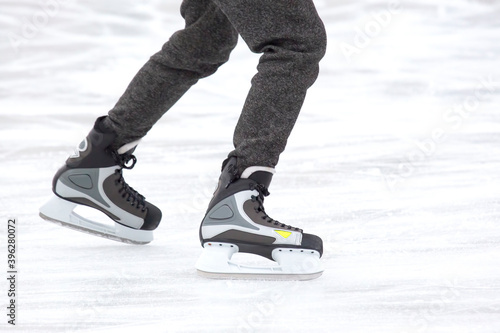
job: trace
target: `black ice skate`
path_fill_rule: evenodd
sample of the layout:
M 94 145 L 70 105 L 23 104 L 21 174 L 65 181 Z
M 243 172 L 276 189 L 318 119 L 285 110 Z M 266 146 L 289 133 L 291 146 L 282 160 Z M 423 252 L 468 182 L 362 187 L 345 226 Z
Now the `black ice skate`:
M 96 120 L 94 127 L 87 136 L 80 144 L 74 154 L 69 157 L 64 165 L 55 175 L 53 181 L 53 191 L 55 195 L 40 209 L 40 216 L 45 219 L 68 227 L 103 237 L 127 243 L 144 244 L 153 241 L 153 231 L 158 225 L 161 219 L 161 212 L 157 207 L 146 201 L 144 197 L 128 185 L 122 177 L 122 168 L 131 169 L 137 160 L 132 154 L 138 142 L 127 144 L 116 151 L 110 148 L 116 137 L 115 133 L 104 126 L 101 117 Z M 113 226 L 86 219 L 72 211 L 79 205 L 84 205 L 100 210 L 115 222 Z
M 269 194 L 268 189 L 275 169 L 264 167 L 249 167 L 239 176 L 237 172 L 237 159 L 233 157 L 226 161 L 216 190 L 200 227 L 200 240 L 204 249 L 196 265 L 198 272 L 203 276 L 217 278 L 291 279 L 296 280 L 305 280 L 317 278 L 322 274 L 323 270 L 320 263 L 320 258 L 322 254 L 322 240 L 317 236 L 304 233 L 301 229 L 286 225 L 271 218 L 266 213 L 263 206 L 264 197 Z M 252 267 L 238 264 L 231 260 L 232 255 L 238 252 L 256 254 L 275 261 L 278 265 L 266 267 Z

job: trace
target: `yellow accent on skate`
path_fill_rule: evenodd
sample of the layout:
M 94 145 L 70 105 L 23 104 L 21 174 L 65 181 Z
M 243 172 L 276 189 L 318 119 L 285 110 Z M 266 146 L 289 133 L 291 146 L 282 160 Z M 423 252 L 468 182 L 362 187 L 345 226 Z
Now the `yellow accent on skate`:
M 280 230 L 274 230 L 275 232 L 281 236 L 286 239 L 287 238 L 293 233 L 291 232 Z

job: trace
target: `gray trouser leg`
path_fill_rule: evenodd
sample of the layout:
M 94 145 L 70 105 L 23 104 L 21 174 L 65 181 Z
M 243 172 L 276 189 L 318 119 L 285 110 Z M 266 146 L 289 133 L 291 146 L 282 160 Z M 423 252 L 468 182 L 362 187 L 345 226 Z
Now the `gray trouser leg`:
M 154 54 L 135 76 L 118 102 L 108 114 L 106 124 L 115 130 L 119 136 L 114 144 L 115 148 L 143 137 L 162 116 L 166 111 L 170 109 L 187 90 L 201 78 L 211 75 L 224 63 L 228 60 L 230 53 L 236 45 L 238 38 L 238 34 L 221 10 L 210 0 L 184 0 L 181 7 L 181 13 L 186 23 L 185 28 L 173 34 L 169 40 L 158 53 Z
M 256 165 L 273 167 L 277 164 L 279 156 L 285 148 L 287 140 L 297 119 L 308 89 L 316 80 L 318 73 L 318 64 L 326 51 L 326 33 L 322 22 L 317 13 L 312 0 L 214 0 L 226 15 L 252 51 L 256 53 L 263 53 L 259 61 L 258 72 L 252 80 L 252 85 L 234 133 L 234 143 L 235 149 L 229 156 L 237 156 L 240 172 L 249 166 Z
M 236 44 L 238 32 L 253 52 L 262 53 L 258 67 L 258 72 L 252 80 L 252 85 L 234 133 L 234 150 L 229 155 L 238 157 L 240 171 L 249 166 L 256 165 L 274 167 L 285 146 L 303 103 L 307 90 L 314 82 L 318 74 L 318 64 L 326 49 L 326 36 L 324 27 L 311 0 L 185 0 L 182 5 L 182 13 L 186 20 L 186 28 L 176 33 L 150 61 L 139 71 L 114 109 L 110 111 L 110 123 L 117 130 L 122 141 L 132 141 L 145 135 L 155 122 L 199 79 L 211 74 L 228 59 L 229 54 Z

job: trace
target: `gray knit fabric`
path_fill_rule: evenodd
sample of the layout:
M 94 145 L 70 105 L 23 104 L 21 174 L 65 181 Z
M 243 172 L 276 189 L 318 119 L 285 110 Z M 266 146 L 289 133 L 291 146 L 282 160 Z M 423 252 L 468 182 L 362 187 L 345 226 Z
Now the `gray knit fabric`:
M 240 171 L 249 166 L 264 166 L 275 167 L 282 152 L 300 111 L 308 88 L 314 83 L 318 74 L 318 64 L 326 50 L 326 34 L 323 25 L 311 0 L 184 0 L 181 6 L 181 13 L 186 23 L 185 28 L 175 33 L 159 52 L 152 56 L 136 75 L 107 118 L 107 124 L 119 134 L 115 147 L 142 138 L 162 116 L 198 80 L 212 74 L 228 60 L 231 51 L 235 47 L 239 33 L 252 52 L 262 53 L 258 66 L 258 72 L 252 80 L 252 84 L 234 133 L 234 149 L 228 156 L 237 156 Z

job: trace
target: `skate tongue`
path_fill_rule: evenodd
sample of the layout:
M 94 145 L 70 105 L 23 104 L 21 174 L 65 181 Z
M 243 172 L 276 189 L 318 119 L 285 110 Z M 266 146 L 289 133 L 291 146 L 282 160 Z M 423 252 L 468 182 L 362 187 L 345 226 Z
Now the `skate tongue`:
M 254 167 L 249 167 L 244 170 L 241 176 L 241 178 L 247 178 L 253 180 L 258 184 L 262 185 L 267 189 L 269 188 L 273 175 L 276 171 L 272 168 L 268 167 L 252 166 Z
M 126 144 L 121 147 L 117 150 L 118 154 L 126 154 L 124 153 L 132 154 L 135 149 L 141 140 L 141 139 L 134 141 Z

